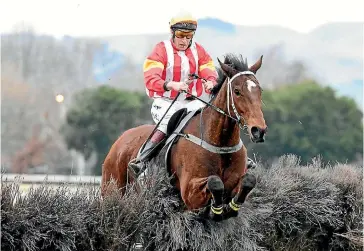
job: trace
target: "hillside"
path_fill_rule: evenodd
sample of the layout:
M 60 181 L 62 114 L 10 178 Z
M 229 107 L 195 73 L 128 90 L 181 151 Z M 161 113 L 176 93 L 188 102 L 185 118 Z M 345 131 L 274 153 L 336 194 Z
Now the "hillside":
M 362 85 L 357 85 L 358 81 L 362 83 L 363 73 L 363 24 L 359 23 L 331 23 L 321 26 L 307 34 L 299 33 L 289 29 L 275 26 L 270 26 L 252 27 L 229 24 L 215 19 L 210 18 L 202 21 L 195 39 L 204 45 L 214 58 L 219 57 L 228 52 L 239 53 L 247 57 L 250 62 L 256 59 L 259 54 L 266 54 L 269 49 L 278 46 L 281 52 L 281 56 L 288 61 L 299 60 L 303 61 L 313 76 L 321 82 L 333 86 L 342 85 L 348 87 L 337 89 L 340 93 L 342 89 L 351 90 L 344 93 L 355 98 L 359 105 L 363 102 L 362 94 L 358 98 L 358 93 L 363 93 Z M 152 47 L 156 42 L 168 38 L 168 32 L 163 34 L 147 35 L 130 35 L 128 36 L 118 35 L 110 37 L 100 37 L 100 40 L 108 43 L 110 48 L 132 57 L 135 62 L 141 66 L 145 56 L 149 53 Z M 284 69 L 279 69 L 279 71 L 284 71 Z
M 204 45 L 215 61 L 217 57 L 222 57 L 226 52 L 238 53 L 248 58 L 248 63 L 253 63 L 260 55 L 264 55 L 263 65 L 262 69 L 258 74 L 259 79 L 266 88 L 273 88 L 277 85 L 285 83 L 295 71 L 288 66 L 295 63 L 300 75 L 300 67 L 307 72 L 306 76 L 314 78 L 320 83 L 331 86 L 337 90 L 339 94 L 354 98 L 360 107 L 362 107 L 363 97 L 363 23 L 329 23 L 321 26 L 306 34 L 300 33 L 290 29 L 276 26 L 262 26 L 254 27 L 231 24 L 212 17 L 201 19 L 195 41 Z M 146 56 L 151 50 L 154 44 L 169 37 L 168 30 L 161 34 L 119 35 L 95 38 L 80 37 L 76 38 L 67 36 L 57 42 L 68 48 L 72 45 L 73 41 L 99 42 L 105 45 L 98 51 L 94 52 L 92 66 L 93 80 L 99 83 L 106 83 L 128 89 L 134 89 L 143 90 L 142 75 L 142 63 Z M 44 46 L 44 41 L 50 38 L 45 36 L 38 36 L 38 46 Z M 17 61 L 10 54 L 2 60 Z M 6 34 L 2 34 L 2 43 L 4 38 Z M 17 40 L 9 42 L 17 44 Z M 130 84 L 132 78 L 134 83 Z

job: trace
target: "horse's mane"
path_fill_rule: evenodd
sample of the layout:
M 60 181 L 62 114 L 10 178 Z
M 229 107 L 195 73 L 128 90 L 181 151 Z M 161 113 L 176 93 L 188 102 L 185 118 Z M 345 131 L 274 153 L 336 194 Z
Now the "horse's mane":
M 227 64 L 232 67 L 239 72 L 248 70 L 249 68 L 248 63 L 246 58 L 244 59 L 241 54 L 238 56 L 234 54 L 230 53 L 226 54 L 225 55 L 224 64 Z M 226 76 L 221 67 L 216 67 L 217 73 L 218 73 L 217 84 L 211 91 L 211 94 L 212 98 L 216 97 L 216 96 L 220 90 L 223 84 L 226 79 Z

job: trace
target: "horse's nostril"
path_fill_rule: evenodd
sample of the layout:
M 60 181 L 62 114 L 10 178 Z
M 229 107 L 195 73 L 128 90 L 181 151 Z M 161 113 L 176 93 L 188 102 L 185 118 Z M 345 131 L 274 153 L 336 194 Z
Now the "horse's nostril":
M 251 133 L 254 137 L 259 138 L 263 137 L 265 134 L 267 130 L 267 127 L 263 129 L 255 126 L 251 128 Z

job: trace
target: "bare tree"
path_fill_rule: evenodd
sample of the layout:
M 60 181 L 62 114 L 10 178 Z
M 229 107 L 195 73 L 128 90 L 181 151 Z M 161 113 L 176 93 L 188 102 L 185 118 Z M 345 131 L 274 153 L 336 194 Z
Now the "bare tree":
M 287 61 L 284 56 L 284 44 L 277 44 L 265 50 L 257 51 L 255 58 L 257 58 L 261 55 L 264 55 L 263 60 L 264 70 L 257 73 L 259 79 L 262 84 L 267 88 L 274 88 L 278 87 L 282 85 L 295 84 L 299 83 L 309 78 L 309 74 L 303 62 L 299 60 Z
M 72 99 L 72 95 L 79 90 L 95 84 L 92 74 L 92 60 L 94 52 L 101 45 L 96 41 L 91 41 L 73 39 L 69 41 L 61 40 L 52 37 L 35 34 L 31 28 L 24 26 L 18 26 L 12 34 L 2 35 L 1 51 L 2 55 L 1 59 L 2 103 L 2 158 L 2 164 L 19 163 L 18 166 L 24 165 L 24 161 L 19 161 L 36 149 L 44 151 L 44 159 L 49 167 L 60 168 L 68 165 L 70 161 L 69 153 L 59 133 L 59 128 L 64 118 L 62 114 Z M 33 131 L 34 127 L 39 127 L 39 135 L 51 135 L 52 141 L 37 138 Z M 60 104 L 55 101 L 56 94 L 61 94 L 66 98 Z M 13 162 L 15 156 L 18 162 Z

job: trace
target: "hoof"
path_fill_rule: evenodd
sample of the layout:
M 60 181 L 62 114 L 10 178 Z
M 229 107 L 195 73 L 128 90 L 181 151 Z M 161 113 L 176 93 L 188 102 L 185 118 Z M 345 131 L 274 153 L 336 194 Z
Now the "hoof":
M 225 217 L 224 214 L 223 207 L 220 214 L 216 214 L 212 209 L 209 211 L 209 216 L 208 214 L 209 219 L 216 222 L 219 222 L 225 219 L 223 218 Z
M 239 213 L 240 206 L 233 202 L 233 200 L 227 205 L 225 205 L 224 212 L 225 210 L 225 215 L 224 213 L 225 219 L 226 219 L 234 217 L 237 217 Z

